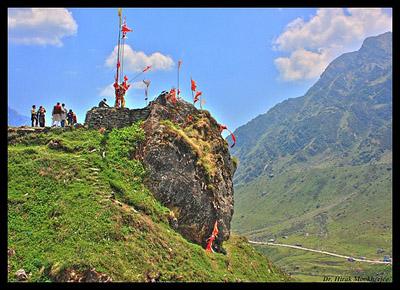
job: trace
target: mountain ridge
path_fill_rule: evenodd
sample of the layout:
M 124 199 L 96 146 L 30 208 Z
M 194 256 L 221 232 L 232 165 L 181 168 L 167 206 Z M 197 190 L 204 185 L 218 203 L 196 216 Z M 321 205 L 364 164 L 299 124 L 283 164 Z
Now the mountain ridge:
M 319 79 L 303 96 L 286 100 L 236 130 L 237 144 L 230 152 L 240 160 L 234 177 L 235 199 L 235 211 L 232 224 L 233 231 L 244 235 L 253 240 L 266 242 L 270 239 L 287 244 L 301 244 L 306 247 L 348 253 L 355 257 L 370 256 L 382 260 L 381 249 L 385 249 L 385 255 L 391 255 L 392 251 L 392 51 L 392 33 L 385 33 L 374 37 L 367 38 L 359 50 L 341 55 L 330 63 Z M 359 264 L 350 265 L 346 262 L 304 253 L 297 253 L 293 250 L 273 249 L 267 246 L 257 248 L 294 277 L 308 281 L 321 281 L 325 275 L 355 275 L 361 273 L 371 273 L 375 268 Z M 382 271 L 390 276 L 390 268 Z
M 257 165 L 255 176 L 260 176 L 261 170 L 268 162 L 286 154 L 290 155 L 301 149 L 306 149 L 303 155 L 315 155 L 315 151 L 319 153 L 325 149 L 332 149 L 338 153 L 346 152 L 349 143 L 355 143 L 355 135 L 366 134 L 368 129 L 363 123 L 367 118 L 366 109 L 377 117 L 369 125 L 372 131 L 380 132 L 384 136 L 379 140 L 387 143 L 385 148 L 389 148 L 391 143 L 389 131 L 391 116 L 391 85 L 392 75 L 390 62 L 391 58 L 391 50 L 383 49 L 387 54 L 379 55 L 379 59 L 375 61 L 375 55 L 369 58 L 364 55 L 370 50 L 374 43 L 374 38 L 367 38 L 359 51 L 345 54 L 335 59 L 325 70 L 318 81 L 309 89 L 305 95 L 297 98 L 291 98 L 276 105 L 266 113 L 258 116 L 246 124 L 236 129 L 234 133 L 238 137 L 237 145 L 230 151 L 241 160 L 235 179 L 236 184 L 246 179 L 250 182 L 251 178 L 243 171 L 250 170 L 246 160 L 256 155 L 257 146 L 262 147 L 257 153 L 260 158 L 264 151 L 269 158 L 259 159 L 253 157 Z M 385 39 L 391 38 L 391 33 L 386 33 L 378 36 L 378 43 L 384 43 Z M 320 122 L 331 129 L 322 131 L 318 126 Z M 351 67 L 346 73 L 342 72 L 343 63 Z M 374 84 L 371 86 L 364 86 L 365 82 Z M 339 139 L 338 144 L 333 144 L 335 139 Z M 366 73 L 367 79 L 360 80 Z M 323 139 L 312 140 L 316 136 Z M 262 141 L 269 146 L 261 146 Z M 368 99 L 359 96 L 368 95 Z M 349 62 L 349 57 L 356 60 Z M 360 62 L 368 62 L 361 66 Z M 304 156 L 298 156 L 301 160 Z M 293 132 L 291 136 L 288 131 Z

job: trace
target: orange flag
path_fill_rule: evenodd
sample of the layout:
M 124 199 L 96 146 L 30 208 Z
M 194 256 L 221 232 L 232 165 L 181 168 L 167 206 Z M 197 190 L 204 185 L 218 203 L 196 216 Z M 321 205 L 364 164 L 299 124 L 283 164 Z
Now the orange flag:
M 194 103 L 195 103 L 199 100 L 199 96 L 203 94 L 202 93 L 201 91 L 197 91 L 194 97 Z
M 191 79 L 191 89 L 192 91 L 196 91 L 197 85 L 196 87 L 196 82 L 195 81 Z
M 217 220 L 214 225 L 214 226 L 211 236 L 207 239 L 207 243 L 206 250 L 208 252 L 214 252 L 212 248 L 213 241 L 214 241 L 218 234 L 218 231 Z

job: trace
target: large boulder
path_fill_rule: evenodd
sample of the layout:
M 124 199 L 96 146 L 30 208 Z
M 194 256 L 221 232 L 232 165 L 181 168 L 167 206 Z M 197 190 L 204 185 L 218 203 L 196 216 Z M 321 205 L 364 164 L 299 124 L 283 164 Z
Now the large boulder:
M 158 200 L 172 211 L 177 221 L 176 228 L 186 239 L 205 247 L 217 220 L 219 233 L 214 244 L 214 251 L 223 252 L 222 242 L 228 239 L 230 234 L 230 224 L 233 213 L 233 187 L 232 178 L 236 168 L 232 162 L 227 143 L 221 136 L 217 122 L 208 111 L 196 109 L 193 105 L 179 98 L 175 104 L 166 100 L 165 95 L 161 95 L 148 105 L 149 114 L 143 125 L 146 134 L 146 138 L 139 148 L 136 157 L 142 160 L 149 172 L 149 176 L 145 182 Z

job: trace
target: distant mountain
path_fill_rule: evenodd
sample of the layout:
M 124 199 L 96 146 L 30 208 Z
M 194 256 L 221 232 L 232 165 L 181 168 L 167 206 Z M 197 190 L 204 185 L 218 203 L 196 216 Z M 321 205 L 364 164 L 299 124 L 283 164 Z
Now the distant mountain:
M 301 97 L 286 100 L 236 130 L 237 142 L 231 153 L 240 160 L 234 177 L 235 193 L 235 210 L 231 229 L 252 239 L 265 241 L 271 239 L 288 244 L 301 244 L 305 247 L 325 250 L 355 256 L 382 259 L 383 255 L 376 251 L 382 247 L 389 256 L 392 251 L 392 33 L 388 32 L 378 36 L 366 38 L 358 51 L 343 54 L 331 62 L 316 83 Z M 355 268 L 346 261 L 326 261 L 321 257 L 300 252 L 289 252 L 273 247 L 262 247 L 263 251 L 278 265 L 301 279 L 321 279 L 325 275 L 355 275 Z M 377 271 L 366 264 L 360 263 L 357 272 Z
M 376 37 L 367 38 L 359 51 L 344 54 L 332 61 L 316 83 L 308 91 L 304 96 L 287 100 L 277 105 L 266 113 L 257 117 L 245 125 L 240 127 L 234 132 L 238 141 L 231 153 L 240 159 L 240 164 L 235 175 L 235 184 L 249 181 L 261 175 L 284 171 L 289 166 L 296 164 L 321 164 L 322 161 L 337 164 L 346 164 L 357 165 L 380 160 L 386 152 L 392 149 L 392 38 L 391 31 Z
M 30 125 L 31 123 L 30 117 L 19 114 L 17 111 L 9 107 L 8 108 L 8 125 L 11 126 L 17 126 Z

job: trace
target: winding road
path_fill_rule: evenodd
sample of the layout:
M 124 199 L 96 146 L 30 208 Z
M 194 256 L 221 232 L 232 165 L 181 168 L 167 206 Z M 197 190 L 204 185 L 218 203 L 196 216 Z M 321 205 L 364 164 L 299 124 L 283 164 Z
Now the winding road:
M 261 242 L 253 241 L 249 240 L 249 243 L 254 244 L 258 244 L 272 246 L 278 246 L 291 248 L 303 250 L 313 252 L 319 253 L 346 259 L 350 258 L 352 256 L 347 256 L 329 252 L 307 248 L 306 248 L 299 246 L 285 244 L 266 242 Z M 392 261 L 388 262 L 378 260 L 362 259 L 354 258 L 353 256 L 354 261 L 370 263 L 379 264 L 388 264 L 392 265 Z

